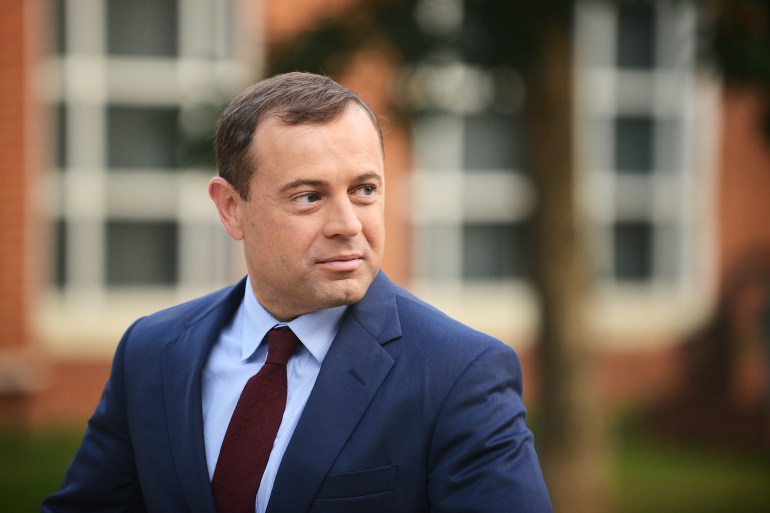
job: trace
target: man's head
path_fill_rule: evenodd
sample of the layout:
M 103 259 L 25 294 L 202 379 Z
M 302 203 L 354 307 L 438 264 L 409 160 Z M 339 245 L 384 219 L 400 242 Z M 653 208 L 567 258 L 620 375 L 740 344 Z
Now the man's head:
M 271 78 L 247 89 L 226 108 L 217 126 L 217 146 L 219 175 L 210 181 L 209 192 L 225 228 L 234 239 L 243 241 L 247 267 L 257 299 L 275 318 L 284 321 L 320 309 L 355 303 L 361 299 L 379 270 L 384 248 L 384 176 L 382 138 L 376 116 L 356 95 L 325 77 L 300 73 L 292 73 Z
M 288 126 L 303 124 L 323 124 L 337 118 L 352 102 L 362 108 L 369 115 L 382 147 L 382 135 L 379 119 L 356 94 L 327 77 L 309 73 L 294 72 L 277 75 L 261 81 L 247 88 L 233 100 L 223 112 L 217 124 L 215 143 L 218 174 L 233 186 L 243 199 L 248 200 L 250 176 L 259 166 L 259 156 L 253 150 L 254 135 L 261 123 L 270 118 L 276 118 Z

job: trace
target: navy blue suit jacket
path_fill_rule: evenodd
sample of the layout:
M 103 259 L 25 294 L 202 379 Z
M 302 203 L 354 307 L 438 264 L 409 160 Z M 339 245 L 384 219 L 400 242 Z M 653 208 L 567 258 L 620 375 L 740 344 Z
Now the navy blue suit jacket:
M 337 513 L 484 512 L 546 513 L 552 510 L 530 433 L 525 423 L 520 364 L 515 352 L 505 344 L 456 322 L 393 284 L 380 272 L 363 299 L 348 309 L 281 463 L 268 506 L 268 513 L 331 512 Z M 136 321 L 125 334 L 117 348 L 110 379 L 60 491 L 45 500 L 42 512 L 109 512 L 128 511 L 215 513 L 205 458 L 202 415 L 201 373 L 211 348 L 243 298 L 245 280 L 233 287 Z

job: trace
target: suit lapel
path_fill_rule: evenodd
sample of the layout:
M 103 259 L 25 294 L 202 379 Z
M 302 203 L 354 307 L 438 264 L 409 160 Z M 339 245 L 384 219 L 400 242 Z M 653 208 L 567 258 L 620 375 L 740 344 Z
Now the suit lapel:
M 380 345 L 401 335 L 392 284 L 380 273 L 362 301 L 351 307 L 324 361 L 315 385 L 282 460 L 267 508 L 267 513 L 277 513 L 285 511 L 302 512 L 309 510 L 318 490 L 331 467 L 393 365 L 393 360 Z
M 243 297 L 244 285 L 243 281 L 216 302 L 199 317 L 191 321 L 179 337 L 166 344 L 163 359 L 163 380 L 167 419 L 172 454 L 183 493 L 187 499 L 191 512 L 215 512 L 215 507 L 207 469 L 204 442 L 202 411 L 202 390 L 201 379 L 202 371 L 211 349 Z

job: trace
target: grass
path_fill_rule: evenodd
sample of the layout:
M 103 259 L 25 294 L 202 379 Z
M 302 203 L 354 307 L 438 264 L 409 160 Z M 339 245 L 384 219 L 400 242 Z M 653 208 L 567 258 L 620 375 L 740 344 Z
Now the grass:
M 0 432 L 0 513 L 23 513 L 39 511 L 40 503 L 45 496 L 58 489 L 67 466 L 78 446 L 83 433 L 72 429 L 59 429 L 34 434 L 24 433 Z
M 665 443 L 637 438 L 620 443 L 616 457 L 616 486 L 618 494 L 618 513 L 734 513 L 770 513 L 770 453 L 739 451 L 684 444 Z
M 625 423 L 616 431 L 615 480 L 617 496 L 617 513 L 765 513 L 770 512 L 770 453 L 728 450 L 707 446 L 659 441 L 646 436 L 639 430 Z M 0 513 L 22 513 L 38 511 L 41 499 L 59 487 L 64 472 L 79 443 L 82 433 L 72 429 L 61 429 L 34 434 L 0 433 Z

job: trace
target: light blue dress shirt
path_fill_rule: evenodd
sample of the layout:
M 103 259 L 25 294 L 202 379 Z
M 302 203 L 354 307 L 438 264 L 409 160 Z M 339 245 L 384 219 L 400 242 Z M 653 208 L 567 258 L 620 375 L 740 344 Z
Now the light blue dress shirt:
M 261 343 L 270 329 L 278 325 L 288 325 L 302 343 L 287 364 L 287 376 L 288 388 L 286 408 L 257 495 L 255 509 L 256 513 L 264 513 L 267 505 L 279 465 L 319 373 L 321 365 L 339 328 L 342 317 L 347 307 L 343 306 L 305 314 L 287 323 L 280 323 L 261 306 L 254 295 L 251 283 L 247 278 L 244 299 L 236 312 L 231 323 L 223 330 L 212 350 L 203 372 L 202 385 L 202 400 L 205 448 L 209 477 L 213 476 L 220 450 L 229 422 L 245 384 L 263 365 L 267 356 L 267 344 Z

